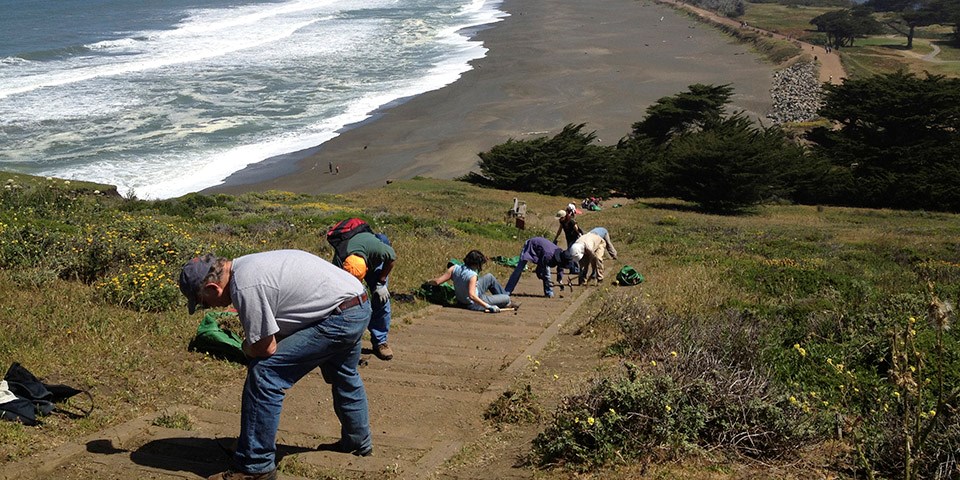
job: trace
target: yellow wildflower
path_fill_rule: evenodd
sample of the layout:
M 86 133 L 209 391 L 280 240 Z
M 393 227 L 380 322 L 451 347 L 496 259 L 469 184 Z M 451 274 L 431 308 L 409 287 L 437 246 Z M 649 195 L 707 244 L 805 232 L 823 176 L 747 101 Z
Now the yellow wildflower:
M 594 417 L 588 417 L 587 422 L 590 426 L 594 425 L 595 421 Z

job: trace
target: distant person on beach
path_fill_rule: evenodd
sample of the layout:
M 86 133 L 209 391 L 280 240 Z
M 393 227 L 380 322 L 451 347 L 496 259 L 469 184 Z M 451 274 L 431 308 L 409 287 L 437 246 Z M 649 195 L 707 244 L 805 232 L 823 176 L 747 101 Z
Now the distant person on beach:
M 588 269 L 591 270 L 591 278 L 596 278 L 598 284 L 602 282 L 604 274 L 603 257 L 608 250 L 612 258 L 617 259 L 617 252 L 610 238 L 609 232 L 604 227 L 597 227 L 582 236 L 570 247 L 569 252 L 573 261 L 579 263 L 578 285 L 585 282 Z
M 557 268 L 557 283 L 561 283 L 563 269 L 572 270 L 572 259 L 569 253 L 544 237 L 534 237 L 527 240 L 521 249 L 519 262 L 511 275 L 505 288 L 506 293 L 512 294 L 518 283 L 527 263 L 532 263 L 536 266 L 535 271 L 537 278 L 542 280 L 544 295 L 550 299 L 555 296 L 551 279 L 551 268 Z
M 338 163 L 335 168 L 335 173 L 337 176 L 340 172 L 340 166 Z
M 273 479 L 277 478 L 276 439 L 283 402 L 287 391 L 304 376 L 318 367 L 326 383 L 331 384 L 333 405 L 341 427 L 341 438 L 331 449 L 366 457 L 372 453 L 367 396 L 357 368 L 360 359 L 362 335 L 370 318 L 371 309 L 364 286 L 347 272 L 312 254 L 297 250 L 278 250 L 245 255 L 231 260 L 210 254 L 194 258 L 183 266 L 179 278 L 179 286 L 191 314 L 199 307 L 226 307 L 232 304 L 236 308 L 245 336 L 242 349 L 249 360 L 241 405 L 240 430 L 234 456 L 238 468 L 208 477 L 215 480 L 248 479 Z
M 340 260 L 335 252 L 333 263 L 343 268 L 366 285 L 371 293 L 372 314 L 368 329 L 370 333 L 373 354 L 381 360 L 388 361 L 392 359 L 394 354 L 388 343 L 388 337 L 392 316 L 392 309 L 388 287 L 389 276 L 394 267 L 397 256 L 387 236 L 382 233 L 361 232 L 356 234 L 347 240 L 344 259 Z
M 558 211 L 556 215 L 559 223 L 559 226 L 554 239 L 554 243 L 556 243 L 561 233 L 564 233 L 566 244 L 568 248 L 583 234 L 583 232 L 577 223 L 574 217 L 574 211 L 570 211 L 569 204 L 566 209 Z
M 332 163 L 330 161 L 328 165 L 330 174 L 333 174 L 334 172 L 334 167 Z
M 512 303 L 509 295 L 494 276 L 489 272 L 480 277 L 479 273 L 488 259 L 479 250 L 470 250 L 463 260 L 464 265 L 452 265 L 441 275 L 427 282 L 432 285 L 439 285 L 448 281 L 452 281 L 457 301 L 459 305 L 472 310 L 499 313 L 501 308 L 517 308 L 520 304 Z

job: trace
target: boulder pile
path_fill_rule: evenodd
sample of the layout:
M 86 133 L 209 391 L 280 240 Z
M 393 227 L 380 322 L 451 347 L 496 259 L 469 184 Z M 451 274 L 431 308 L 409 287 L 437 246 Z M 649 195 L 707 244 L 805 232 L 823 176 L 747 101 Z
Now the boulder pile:
M 774 125 L 780 125 L 785 123 L 809 121 L 818 117 L 817 112 L 822 104 L 822 86 L 819 80 L 816 64 L 809 62 L 798 62 L 787 68 L 774 73 L 773 87 L 771 89 L 771 96 L 773 100 L 772 112 L 767 115 Z

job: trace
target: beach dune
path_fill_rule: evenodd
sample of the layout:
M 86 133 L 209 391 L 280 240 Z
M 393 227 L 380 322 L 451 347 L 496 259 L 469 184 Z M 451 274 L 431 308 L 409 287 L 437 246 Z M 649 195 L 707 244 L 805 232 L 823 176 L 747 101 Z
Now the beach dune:
M 644 118 L 646 108 L 660 98 L 682 92 L 691 84 L 731 84 L 735 90 L 730 110 L 743 110 L 752 118 L 762 119 L 772 104 L 769 93 L 774 66 L 759 61 L 747 47 L 694 20 L 661 4 L 631 0 L 506 0 L 501 6 L 510 16 L 477 32 L 475 36 L 490 50 L 485 57 L 474 61 L 472 69 L 448 86 L 381 108 L 371 119 L 346 129 L 338 137 L 310 150 L 273 158 L 239 171 L 205 192 L 239 193 L 272 189 L 304 193 L 337 193 L 382 186 L 387 180 L 417 177 L 452 178 L 477 169 L 478 153 L 511 139 L 527 139 L 557 134 L 566 124 L 586 123 L 585 131 L 595 131 L 600 145 L 611 145 L 630 132 L 633 123 Z M 339 175 L 329 174 L 329 164 L 341 166 Z

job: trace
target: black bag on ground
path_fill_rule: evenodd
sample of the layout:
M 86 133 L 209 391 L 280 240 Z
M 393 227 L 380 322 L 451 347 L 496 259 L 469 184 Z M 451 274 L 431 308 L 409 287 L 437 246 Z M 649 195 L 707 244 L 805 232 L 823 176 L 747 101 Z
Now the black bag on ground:
M 335 251 L 336 264 L 340 267 L 348 255 L 346 249 L 348 240 L 357 234 L 363 232 L 373 233 L 372 229 L 364 220 L 357 218 L 351 218 L 339 222 L 327 230 L 327 240 Z
M 47 415 L 58 409 L 55 404 L 66 400 L 80 393 L 84 393 L 90 398 L 91 404 L 89 408 L 81 411 L 82 415 L 62 410 L 58 410 L 77 417 L 86 417 L 92 410 L 92 397 L 88 392 L 64 385 L 56 384 L 44 384 L 19 363 L 14 362 L 9 368 L 4 377 L 10 392 L 14 394 L 18 400 L 0 404 L 0 418 L 20 421 L 27 425 L 36 425 L 40 422 L 35 417 Z M 24 402 L 29 402 L 33 408 L 32 412 L 26 409 Z

